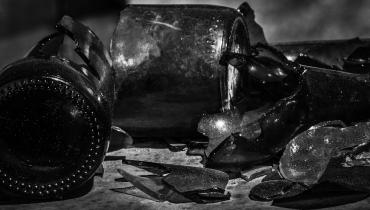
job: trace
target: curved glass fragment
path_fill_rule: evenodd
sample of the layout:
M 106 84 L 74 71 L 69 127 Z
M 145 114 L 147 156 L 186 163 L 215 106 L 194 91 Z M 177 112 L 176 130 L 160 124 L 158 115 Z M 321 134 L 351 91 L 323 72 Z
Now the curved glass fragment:
M 209 138 L 209 143 L 207 148 L 205 152 L 207 156 L 219 145 L 228 137 L 233 134 L 237 134 L 245 139 L 252 140 L 257 138 L 261 135 L 262 131 L 258 120 L 265 112 L 265 107 L 250 111 L 241 114 L 236 110 L 230 111 L 209 115 L 204 115 L 201 119 L 198 124 L 198 132 L 201 133 Z
M 283 154 L 280 160 L 279 168 L 282 176 L 291 181 L 304 183 L 308 185 L 317 183 L 320 178 L 324 173 L 331 158 L 335 156 L 343 149 L 369 142 L 370 138 L 370 123 L 358 123 L 357 125 L 342 128 L 332 127 L 326 127 L 314 126 L 293 138 L 287 145 Z

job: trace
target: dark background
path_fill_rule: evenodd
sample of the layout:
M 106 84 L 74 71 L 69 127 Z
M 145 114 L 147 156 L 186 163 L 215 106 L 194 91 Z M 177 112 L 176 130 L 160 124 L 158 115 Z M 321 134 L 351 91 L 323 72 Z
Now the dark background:
M 264 28 L 265 36 L 269 42 L 279 42 L 313 40 L 344 39 L 357 37 L 370 38 L 370 0 L 364 0 L 251 0 L 247 0 L 254 10 L 257 22 Z M 81 21 L 93 29 L 108 47 L 110 37 L 114 29 L 120 11 L 124 6 L 125 0 L 0 0 L 0 67 L 22 57 L 35 43 L 53 30 L 55 24 L 63 14 L 67 14 Z M 132 0 L 131 3 L 165 3 L 169 4 L 194 3 L 222 5 L 236 8 L 245 0 L 182 0 L 178 1 L 172 0 Z
M 125 1 L 117 0 L 45 0 L 0 0 L 0 36 L 3 37 L 26 31 L 42 25 L 52 27 L 55 23 L 64 13 L 74 17 L 78 18 L 107 13 L 109 13 L 115 10 L 119 12 L 119 7 L 123 5 Z

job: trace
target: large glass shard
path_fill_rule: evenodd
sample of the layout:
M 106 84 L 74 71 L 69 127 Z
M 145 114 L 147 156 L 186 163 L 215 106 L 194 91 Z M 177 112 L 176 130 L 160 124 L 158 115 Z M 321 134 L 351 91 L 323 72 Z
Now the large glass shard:
M 363 143 L 367 143 L 370 139 L 370 123 L 359 123 L 353 126 L 343 128 L 329 127 L 313 127 L 297 136 L 288 143 L 284 152 L 280 160 L 280 166 L 279 164 L 280 171 L 283 177 L 291 181 L 304 183 L 309 185 L 317 183 L 325 171 L 330 160 L 334 156 L 338 154 L 340 150 L 362 144 Z
M 131 175 L 124 171 L 119 169 L 119 172 L 129 181 L 135 186 L 144 192 L 159 200 L 167 200 L 171 202 L 187 202 L 182 198 L 187 198 L 198 203 L 205 203 L 222 201 L 230 199 L 230 194 L 224 191 L 230 177 L 225 173 L 221 171 L 210 169 L 196 167 L 175 165 L 171 164 L 164 164 L 148 162 L 128 160 L 124 160 L 123 163 L 129 164 L 153 173 L 153 177 L 145 178 Z
M 263 109 L 260 109 L 246 112 L 242 115 L 236 110 L 213 114 L 211 115 L 204 115 L 201 119 L 198 124 L 198 131 L 209 138 L 208 148 L 205 151 L 206 156 L 208 157 L 212 151 L 216 148 L 227 138 L 233 134 L 235 134 L 248 140 L 253 140 L 257 138 L 261 135 L 261 128 L 258 120 L 263 114 Z
M 164 183 L 163 182 L 161 177 L 151 177 L 151 178 L 136 176 L 127 172 L 127 171 L 120 169 L 118 169 L 119 172 L 123 177 L 124 178 L 130 182 L 136 187 L 142 191 L 155 199 L 159 201 L 169 201 L 175 203 L 182 203 L 191 202 L 191 200 L 185 197 L 179 193 L 175 191 L 169 186 Z M 120 192 L 125 193 L 125 191 L 119 190 L 115 190 L 116 192 Z
M 198 131 L 204 135 L 209 137 L 209 142 L 206 150 L 205 151 L 206 156 L 209 156 L 212 151 L 218 146 L 228 137 L 233 133 L 234 133 L 239 129 L 241 120 L 239 114 L 231 112 L 222 113 L 211 115 L 207 115 L 202 118 L 198 124 Z
M 286 205 L 287 204 L 305 209 L 311 206 L 318 206 L 325 207 L 343 204 L 360 200 L 368 196 L 370 189 L 370 179 L 368 179 L 370 171 L 370 167 L 366 167 L 366 163 L 360 165 L 352 166 L 347 165 L 349 157 L 358 158 L 366 158 L 365 154 L 369 153 L 370 144 L 362 144 L 354 148 L 347 148 L 341 151 L 332 158 L 326 168 L 323 174 L 316 184 L 307 186 L 303 183 L 295 182 L 282 178 L 278 172 L 279 171 L 274 171 L 264 178 L 261 183 L 253 187 L 249 195 L 252 200 L 269 201 L 274 200 L 274 202 Z M 325 203 L 321 203 L 325 200 Z

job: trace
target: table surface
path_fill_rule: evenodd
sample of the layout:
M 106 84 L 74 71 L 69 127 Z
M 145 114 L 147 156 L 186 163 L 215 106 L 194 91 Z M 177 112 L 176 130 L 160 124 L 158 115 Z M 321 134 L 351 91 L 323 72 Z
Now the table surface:
M 284 209 L 277 207 L 271 206 L 271 202 L 258 202 L 250 200 L 248 195 L 251 188 L 261 180 L 257 179 L 251 182 L 247 182 L 242 179 L 238 179 L 230 180 L 227 186 L 226 190 L 231 193 L 231 199 L 227 201 L 210 204 L 198 204 L 194 203 L 176 204 L 165 202 L 159 202 L 112 191 L 111 189 L 128 187 L 133 185 L 127 182 L 118 182 L 114 180 L 121 177 L 116 169 L 123 167 L 130 172 L 134 172 L 139 169 L 122 165 L 120 161 L 107 161 L 103 163 L 105 170 L 103 177 L 95 177 L 94 188 L 87 194 L 81 197 L 62 201 L 16 205 L 0 205 L 1 210 L 15 209 L 40 210 L 67 209 L 69 210 L 78 209 L 162 209 L 230 209 Z M 127 159 L 145 161 L 149 161 L 161 163 L 167 163 L 191 166 L 197 166 L 201 167 L 200 161 L 200 157 L 190 156 L 186 156 L 184 151 L 176 152 L 172 152 L 167 149 L 134 148 L 122 149 L 114 152 L 108 153 L 108 156 L 126 156 Z M 370 198 L 358 202 L 325 209 L 341 209 L 345 210 L 352 209 L 370 209 Z

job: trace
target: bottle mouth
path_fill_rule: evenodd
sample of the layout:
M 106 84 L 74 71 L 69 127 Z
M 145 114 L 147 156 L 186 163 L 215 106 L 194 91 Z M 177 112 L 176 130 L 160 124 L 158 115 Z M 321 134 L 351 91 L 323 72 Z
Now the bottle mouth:
M 78 188 L 91 178 L 103 159 L 106 147 L 102 130 L 102 125 L 98 122 L 97 113 L 93 106 L 82 94 L 69 84 L 54 78 L 37 78 L 35 79 L 22 79 L 10 82 L 0 87 L 0 186 L 18 194 L 33 197 L 42 198 L 59 196 Z

